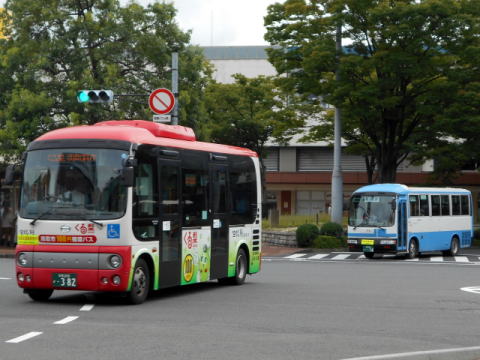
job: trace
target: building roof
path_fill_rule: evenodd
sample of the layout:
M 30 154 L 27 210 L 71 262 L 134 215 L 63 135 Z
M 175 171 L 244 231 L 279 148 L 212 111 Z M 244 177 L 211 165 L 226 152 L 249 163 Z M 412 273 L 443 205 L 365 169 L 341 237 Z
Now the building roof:
M 267 60 L 267 55 L 266 50 L 269 46 L 207 46 L 202 48 L 206 59 L 211 60 L 255 60 L 262 59 Z

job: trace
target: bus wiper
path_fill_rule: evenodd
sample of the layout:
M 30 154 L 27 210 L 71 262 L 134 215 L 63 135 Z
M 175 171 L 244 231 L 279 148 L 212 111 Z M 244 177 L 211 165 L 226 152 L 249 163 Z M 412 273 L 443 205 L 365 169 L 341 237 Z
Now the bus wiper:
M 30 225 L 36 225 L 34 224 L 44 216 L 50 214 L 52 210 L 52 208 L 49 209 L 45 211 L 35 218 L 30 222 Z
M 100 227 L 101 228 L 103 228 L 104 224 L 101 223 L 95 220 L 87 218 L 85 218 L 81 220 L 85 220 L 88 221 Z

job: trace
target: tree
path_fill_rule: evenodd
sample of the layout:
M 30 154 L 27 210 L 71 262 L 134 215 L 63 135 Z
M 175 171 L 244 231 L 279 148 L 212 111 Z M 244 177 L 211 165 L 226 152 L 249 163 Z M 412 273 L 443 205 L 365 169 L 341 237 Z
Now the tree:
M 480 4 L 473 0 L 407 0 L 385 1 L 333 0 L 289 0 L 269 6 L 265 22 L 267 29 L 266 39 L 274 46 L 269 52 L 269 59 L 280 74 L 289 74 L 283 81 L 283 87 L 305 94 L 320 96 L 324 101 L 342 109 L 345 131 L 342 135 L 349 145 L 355 145 L 358 153 L 369 156 L 377 166 L 380 182 L 394 182 L 398 165 L 413 153 L 418 157 L 426 155 L 432 138 L 440 138 L 445 135 L 445 122 L 452 120 L 445 114 L 455 107 L 454 103 L 472 82 L 478 82 L 479 75 L 478 69 L 480 58 L 471 55 L 478 54 L 479 45 Z M 335 49 L 335 36 L 338 23 L 343 25 L 343 37 L 350 41 L 343 54 L 338 58 Z M 325 136 L 332 127 L 325 123 L 317 128 L 317 135 Z M 336 80 L 333 74 L 339 70 L 340 79 Z
M 46 131 L 62 126 L 94 123 L 102 120 L 117 119 L 148 118 L 152 115 L 148 109 L 148 95 L 154 89 L 160 87 L 170 87 L 171 52 L 177 50 L 180 56 L 180 104 L 182 125 L 196 125 L 202 116 L 201 102 L 203 90 L 211 72 L 199 48 L 188 46 L 189 34 L 181 31 L 175 21 L 176 11 L 172 4 L 156 3 L 144 7 L 133 2 L 121 7 L 119 0 L 51 0 L 27 2 L 19 0 L 7 0 L 2 16 L 4 24 L 8 24 L 0 53 L 0 88 L 5 91 L 0 96 L 0 138 L 3 145 L 3 152 L 13 156 L 19 153 L 27 143 Z M 115 94 L 135 94 L 140 96 L 118 96 L 112 105 L 94 104 L 78 104 L 76 94 L 79 89 L 112 89 Z
M 294 106 L 287 100 L 288 96 L 280 91 L 275 85 L 273 78 L 262 76 L 254 78 L 248 78 L 240 74 L 234 75 L 235 82 L 231 84 L 223 84 L 212 82 L 206 89 L 206 110 L 208 118 L 209 137 L 211 141 L 248 148 L 257 152 L 261 161 L 265 156 L 265 143 L 273 137 L 285 142 L 289 136 L 288 131 L 292 123 L 298 122 L 299 116 L 298 108 Z

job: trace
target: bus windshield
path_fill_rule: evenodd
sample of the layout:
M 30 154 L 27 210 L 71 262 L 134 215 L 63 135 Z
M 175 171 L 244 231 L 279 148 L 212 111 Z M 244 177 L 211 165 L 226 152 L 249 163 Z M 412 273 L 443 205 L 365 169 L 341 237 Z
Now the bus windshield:
M 352 196 L 350 206 L 348 223 L 349 225 L 358 227 L 362 226 L 369 227 L 367 226 L 382 227 L 393 226 L 395 218 L 395 195 L 375 194 L 356 194 Z
M 121 217 L 125 213 L 127 194 L 126 187 L 122 185 L 121 180 L 123 162 L 128 156 L 127 152 L 121 150 L 109 149 L 47 149 L 28 152 L 25 166 L 19 213 L 21 217 L 35 219 L 79 220 L 104 219 L 112 219 Z

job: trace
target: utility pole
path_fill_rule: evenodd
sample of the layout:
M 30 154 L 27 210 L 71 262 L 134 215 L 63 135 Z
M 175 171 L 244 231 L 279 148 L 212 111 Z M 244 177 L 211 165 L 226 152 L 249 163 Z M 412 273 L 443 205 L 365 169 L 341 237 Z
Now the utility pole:
M 331 189 L 331 198 L 332 202 L 331 217 L 331 221 L 342 225 L 343 211 L 343 182 L 341 166 L 341 134 L 342 130 L 341 121 L 341 110 L 337 107 L 335 107 L 334 132 L 334 144 L 333 165 Z M 335 75 L 336 81 L 339 82 L 340 78 L 339 66 L 340 62 L 340 57 L 342 50 L 342 33 L 341 24 L 338 24 L 336 31 L 336 42 L 337 64 L 337 69 Z
M 178 52 L 176 51 L 172 53 L 172 92 L 175 98 L 175 105 L 172 114 L 172 119 L 171 124 L 174 125 L 178 125 L 178 98 L 179 94 L 178 85 Z

